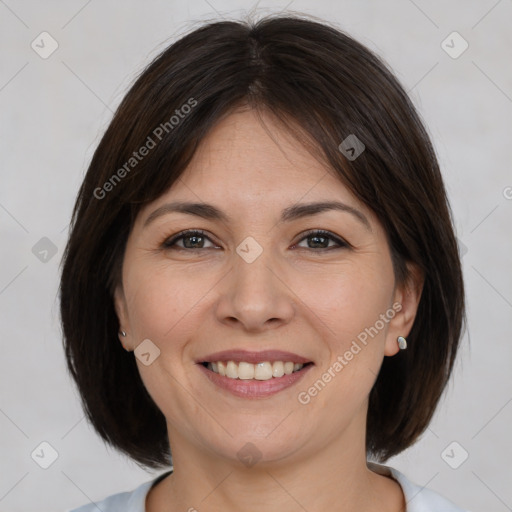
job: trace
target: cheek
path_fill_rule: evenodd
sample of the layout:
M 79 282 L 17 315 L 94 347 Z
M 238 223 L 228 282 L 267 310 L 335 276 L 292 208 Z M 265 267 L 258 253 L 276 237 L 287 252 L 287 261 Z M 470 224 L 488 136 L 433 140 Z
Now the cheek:
M 390 307 L 390 300 L 392 296 L 394 281 L 393 273 L 384 265 L 376 263 L 372 265 L 349 265 L 341 271 L 331 273 L 320 281 L 316 280 L 315 286 L 306 283 L 300 296 L 309 297 L 309 306 L 318 316 L 326 327 L 333 346 L 340 350 L 345 350 L 358 335 L 373 326 Z M 380 330 L 384 331 L 380 321 L 377 326 Z
M 201 285 L 204 281 L 204 276 L 192 277 L 185 272 L 178 272 L 167 264 L 127 266 L 125 277 L 125 293 L 128 299 L 128 310 L 133 334 L 139 342 L 148 338 L 155 343 L 160 351 L 159 356 L 148 366 L 136 361 L 144 386 L 159 408 L 174 423 L 179 423 L 183 411 L 190 411 L 199 414 L 194 401 L 190 401 L 190 395 L 183 392 L 182 383 L 186 381 L 189 368 L 184 362 L 183 355 L 188 337 L 201 322 L 194 314 L 193 308 L 199 306 L 201 298 L 211 286 L 207 288 Z
M 128 310 L 132 327 L 140 339 L 148 338 L 163 341 L 168 337 L 178 340 L 176 333 L 183 329 L 187 322 L 187 318 L 209 288 L 208 283 L 204 281 L 204 277 L 192 276 L 187 272 L 177 271 L 164 263 L 159 265 L 134 267 L 126 272 L 125 289 L 128 300 Z
M 320 364 L 320 371 L 328 390 L 320 392 L 314 397 L 318 404 L 326 407 L 335 403 L 344 408 L 355 411 L 365 400 L 372 387 L 379 370 L 384 354 L 384 342 L 389 320 L 385 313 L 391 308 L 390 300 L 393 292 L 394 278 L 392 271 L 384 265 L 374 264 L 347 266 L 342 272 L 332 273 L 328 279 L 323 279 L 314 294 L 309 294 L 311 301 L 308 305 L 314 312 L 317 317 L 316 323 L 327 350 Z M 316 386 L 323 390 L 323 383 Z M 307 385 L 317 385 L 313 381 Z

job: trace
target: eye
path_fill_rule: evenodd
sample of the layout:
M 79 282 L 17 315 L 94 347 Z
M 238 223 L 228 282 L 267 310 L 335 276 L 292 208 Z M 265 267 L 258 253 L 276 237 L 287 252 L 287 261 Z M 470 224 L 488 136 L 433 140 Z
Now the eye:
M 192 250 L 197 249 L 203 249 L 212 248 L 203 246 L 206 240 L 212 243 L 212 247 L 217 247 L 202 230 L 185 230 L 167 239 L 161 244 L 164 249 Z M 342 248 L 348 248 L 349 244 L 330 232 L 325 230 L 312 230 L 306 233 L 299 242 L 300 243 L 305 240 L 313 240 L 313 247 L 304 247 L 297 244 L 297 247 L 309 249 L 326 249 L 330 250 Z M 329 246 L 329 242 L 333 242 L 337 245 Z
M 211 241 L 204 233 L 202 230 L 186 230 L 188 231 L 183 231 L 167 239 L 161 244 L 164 249 L 181 249 L 185 250 L 188 249 L 203 249 L 205 240 Z M 183 241 L 183 245 L 177 245 L 178 241 Z
M 302 247 L 297 244 L 298 247 L 309 249 L 330 249 L 328 250 L 343 248 L 348 248 L 349 244 L 333 234 L 328 231 L 324 230 L 312 230 L 307 232 L 299 242 L 299 243 L 305 240 L 313 240 L 313 247 Z M 335 242 L 336 246 L 329 246 L 330 241 Z

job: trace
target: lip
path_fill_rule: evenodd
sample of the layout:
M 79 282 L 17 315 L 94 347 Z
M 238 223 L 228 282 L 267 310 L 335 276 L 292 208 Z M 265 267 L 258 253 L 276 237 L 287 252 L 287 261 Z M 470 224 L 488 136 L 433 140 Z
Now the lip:
M 257 399 L 266 398 L 271 396 L 294 385 L 307 374 L 314 364 L 309 364 L 299 371 L 277 378 L 273 378 L 264 381 L 233 379 L 216 373 L 208 369 L 198 362 L 197 366 L 212 383 L 238 397 L 249 399 Z M 218 356 L 218 354 L 213 355 Z
M 233 349 L 214 353 L 197 360 L 196 363 L 226 361 L 241 362 L 242 361 L 254 364 L 267 361 L 272 363 L 276 361 L 299 363 L 305 364 L 312 361 L 296 354 L 289 352 L 277 350 L 266 350 L 257 352 L 240 349 Z

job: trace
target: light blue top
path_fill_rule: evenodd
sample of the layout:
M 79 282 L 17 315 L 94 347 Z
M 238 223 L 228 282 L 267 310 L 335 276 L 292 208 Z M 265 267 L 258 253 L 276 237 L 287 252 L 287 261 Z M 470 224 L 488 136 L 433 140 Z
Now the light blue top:
M 403 490 L 407 507 L 405 512 L 470 512 L 456 506 L 451 502 L 434 492 L 411 482 L 399 471 L 391 467 L 369 462 L 368 467 L 374 472 L 391 477 L 397 481 Z M 150 489 L 172 472 L 172 470 L 144 483 L 132 491 L 119 493 L 109 496 L 96 504 L 90 503 L 74 509 L 67 512 L 145 512 L 145 501 Z

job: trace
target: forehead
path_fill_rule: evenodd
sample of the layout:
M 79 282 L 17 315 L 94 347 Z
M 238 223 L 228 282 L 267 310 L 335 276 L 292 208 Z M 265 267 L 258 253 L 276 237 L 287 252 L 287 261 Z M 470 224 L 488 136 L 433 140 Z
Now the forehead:
M 179 179 L 165 195 L 166 199 L 183 195 L 190 196 L 192 192 L 198 195 L 195 199 L 218 201 L 228 207 L 243 201 L 251 201 L 257 203 L 285 203 L 296 202 L 303 198 L 308 201 L 332 199 L 337 199 L 361 206 L 353 195 L 337 176 L 333 170 L 313 156 L 303 145 L 269 115 L 263 112 L 259 115 L 253 110 L 245 110 L 232 113 L 219 122 L 202 141 L 188 166 Z
M 379 221 L 373 211 L 357 199 L 343 183 L 335 170 L 315 156 L 295 137 L 269 114 L 257 113 L 253 110 L 242 110 L 230 114 L 216 124 L 202 140 L 188 166 L 174 184 L 160 196 L 139 211 L 135 223 L 135 230 L 144 229 L 155 217 L 172 210 L 177 203 L 205 203 L 209 212 L 205 217 L 235 224 L 250 222 L 255 226 L 268 221 L 274 224 L 279 219 L 285 219 L 290 213 L 290 219 L 303 217 L 309 213 L 298 214 L 290 212 L 318 203 L 342 203 L 342 209 L 351 210 L 369 232 L 381 230 Z M 330 216 L 336 215 L 330 207 L 319 209 Z M 220 215 L 211 216 L 211 210 L 218 210 Z M 199 215 L 203 216 L 205 209 L 201 205 Z

